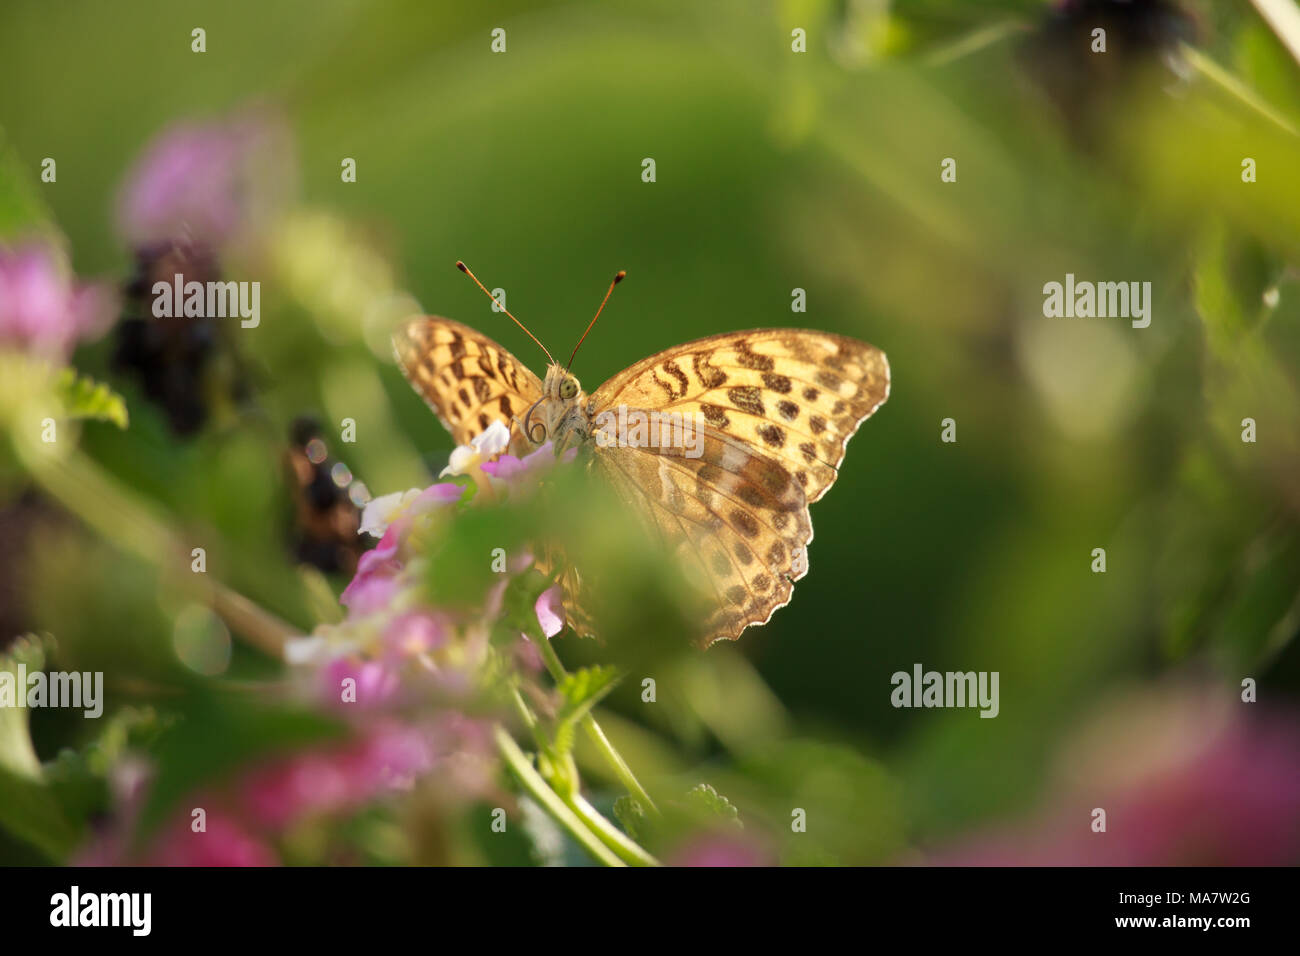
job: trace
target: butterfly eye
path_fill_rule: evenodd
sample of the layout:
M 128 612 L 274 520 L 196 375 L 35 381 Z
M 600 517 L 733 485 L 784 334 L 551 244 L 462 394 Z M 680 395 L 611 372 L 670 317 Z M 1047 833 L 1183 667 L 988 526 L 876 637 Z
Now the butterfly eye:
M 559 397 L 564 400 L 569 400 L 575 397 L 577 393 L 577 385 L 575 380 L 571 378 L 566 378 L 561 383 L 559 387 Z

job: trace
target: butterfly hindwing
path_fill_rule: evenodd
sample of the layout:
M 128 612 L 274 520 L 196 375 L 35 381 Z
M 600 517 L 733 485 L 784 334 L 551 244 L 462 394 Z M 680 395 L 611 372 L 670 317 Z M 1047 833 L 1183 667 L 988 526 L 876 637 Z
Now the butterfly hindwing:
M 437 415 L 458 445 L 466 444 L 498 419 L 512 429 L 512 447 L 523 441 L 516 419 L 521 419 L 529 407 L 541 397 L 543 387 L 537 376 L 502 346 L 468 326 L 441 317 L 425 317 L 405 323 L 394 336 L 394 346 L 402 372 Z
M 593 457 L 594 467 L 628 500 L 644 501 L 643 513 L 664 543 L 679 556 L 695 581 L 701 582 L 713 611 L 700 630 L 703 643 L 737 638 L 748 625 L 765 623 L 774 611 L 789 602 L 794 583 L 808 571 L 806 548 L 813 535 L 806 499 L 800 485 L 780 463 L 733 437 L 707 426 L 700 426 L 695 458 L 680 446 L 616 446 L 599 449 Z
M 849 438 L 889 395 L 889 367 L 884 353 L 871 345 L 836 334 L 790 329 L 762 329 L 712 336 L 660 352 L 615 375 L 595 392 L 589 407 L 596 413 L 619 406 L 665 410 L 691 415 L 780 462 L 800 484 L 809 503 L 818 500 L 834 481 Z

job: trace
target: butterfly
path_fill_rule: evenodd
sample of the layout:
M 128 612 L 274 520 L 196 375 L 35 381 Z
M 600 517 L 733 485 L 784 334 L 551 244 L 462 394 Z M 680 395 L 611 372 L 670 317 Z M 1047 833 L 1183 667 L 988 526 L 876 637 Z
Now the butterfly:
M 511 430 L 511 452 L 522 453 L 551 440 L 557 447 L 589 447 L 589 466 L 643 517 L 649 528 L 705 582 L 709 611 L 701 631 L 703 645 L 738 637 L 747 626 L 764 624 L 790 600 L 794 583 L 808 572 L 807 549 L 813 535 L 809 507 L 834 484 L 850 436 L 889 397 L 890 371 L 885 353 L 872 345 L 837 334 L 777 327 L 718 334 L 667 349 L 626 368 L 588 395 L 568 368 L 624 273 L 619 272 L 566 366 L 561 366 L 522 323 L 497 303 L 546 353 L 550 365 L 541 379 L 501 345 L 466 325 L 441 317 L 424 317 L 404 323 L 392 338 L 400 368 L 458 443 L 464 445 L 499 420 Z M 682 424 L 677 440 L 655 440 L 654 422 Z M 576 582 L 566 581 L 566 610 L 577 605 Z M 644 432 L 624 427 L 627 421 L 652 423 Z M 462 262 L 456 265 L 497 302 Z

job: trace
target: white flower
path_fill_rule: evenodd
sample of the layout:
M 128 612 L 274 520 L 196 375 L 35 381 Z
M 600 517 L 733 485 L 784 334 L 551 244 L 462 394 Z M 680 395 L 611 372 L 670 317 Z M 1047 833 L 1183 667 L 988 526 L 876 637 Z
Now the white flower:
M 448 466 L 440 472 L 439 477 L 450 475 L 462 475 L 505 450 L 510 442 L 510 429 L 498 419 L 493 421 L 485 431 L 472 439 L 470 445 L 457 447 L 451 454 Z
M 411 489 L 404 492 L 396 492 L 375 498 L 366 504 L 362 515 L 359 533 L 368 533 L 377 538 L 382 537 L 390 524 L 400 516 L 414 499 L 421 493 L 421 489 Z
M 318 663 L 324 660 L 327 655 L 328 645 L 324 637 L 318 636 L 302 636 L 288 639 L 283 646 L 283 653 L 286 663 L 296 666 Z

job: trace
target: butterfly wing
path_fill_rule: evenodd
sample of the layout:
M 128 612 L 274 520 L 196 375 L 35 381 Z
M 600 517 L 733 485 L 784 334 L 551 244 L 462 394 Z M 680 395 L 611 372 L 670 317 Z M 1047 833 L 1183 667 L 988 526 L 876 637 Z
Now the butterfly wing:
M 502 346 L 468 326 L 444 318 L 425 317 L 402 324 L 393 337 L 395 351 L 403 373 L 449 431 L 457 445 L 463 445 L 488 428 L 493 420 L 500 420 L 511 428 L 513 449 L 527 448 L 517 421 L 542 395 L 542 384 L 538 377 Z
M 592 464 L 627 500 L 642 502 L 645 516 L 663 543 L 681 559 L 689 579 L 699 582 L 713 611 L 699 632 L 705 646 L 719 639 L 736 639 L 748 625 L 765 623 L 776 609 L 788 603 L 794 583 L 807 572 L 806 548 L 812 537 L 811 521 L 803 491 L 782 464 L 724 433 L 703 425 L 697 434 L 699 457 L 689 457 L 680 446 L 598 448 Z
M 764 329 L 713 336 L 660 352 L 615 375 L 595 392 L 590 405 L 596 413 L 622 405 L 697 415 L 710 427 L 748 444 L 782 464 L 797 479 L 809 503 L 818 500 L 834 482 L 850 436 L 888 398 L 890 379 L 886 355 L 873 345 L 830 333 L 787 329 Z
M 835 480 L 849 436 L 888 397 L 889 371 L 884 352 L 863 342 L 825 333 L 773 329 L 714 336 L 661 352 L 618 374 L 594 393 L 589 405 L 594 417 L 618 409 L 674 412 L 697 421 L 698 457 L 688 455 L 684 444 L 620 444 L 598 447 L 593 461 L 629 501 L 642 501 L 652 527 L 707 581 L 715 609 L 703 635 L 704 643 L 737 638 L 748 625 L 766 623 L 790 598 L 794 583 L 808 571 L 807 547 L 813 536 L 808 504 L 820 498 Z

